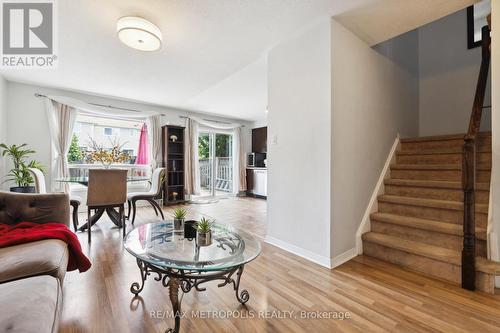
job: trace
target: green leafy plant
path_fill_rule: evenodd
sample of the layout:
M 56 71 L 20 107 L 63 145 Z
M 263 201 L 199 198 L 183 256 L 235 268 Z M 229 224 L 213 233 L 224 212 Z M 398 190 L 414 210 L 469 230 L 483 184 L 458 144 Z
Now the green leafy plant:
M 32 160 L 28 162 L 26 161 L 30 155 L 34 154 L 36 152 L 33 150 L 28 148 L 27 144 L 6 146 L 3 142 L 0 146 L 2 150 L 2 156 L 11 158 L 14 164 L 14 168 L 10 170 L 5 181 L 13 181 L 20 187 L 26 187 L 34 182 L 31 174 L 28 169 L 31 168 L 35 168 L 43 171 L 43 167 L 38 161 Z
M 215 221 L 215 220 L 206 219 L 205 217 L 202 217 L 198 223 L 197 221 L 196 228 L 199 233 L 207 233 L 211 231 L 212 226 Z
M 185 218 L 187 214 L 187 210 L 183 208 L 177 208 L 173 211 L 173 215 L 175 219 L 179 219 L 180 220 Z
M 215 156 L 230 156 L 231 151 L 232 147 L 231 137 L 228 135 L 216 135 L 215 142 L 216 140 L 215 147 L 216 149 Z M 198 142 L 198 153 L 200 159 L 208 159 L 209 157 L 210 145 L 209 134 L 205 133 L 204 134 L 200 134 Z
M 68 162 L 70 163 L 74 163 L 82 160 L 83 159 L 83 155 L 81 150 L 79 146 L 79 142 L 78 137 L 74 134 L 73 134 L 70 147 L 68 153 Z

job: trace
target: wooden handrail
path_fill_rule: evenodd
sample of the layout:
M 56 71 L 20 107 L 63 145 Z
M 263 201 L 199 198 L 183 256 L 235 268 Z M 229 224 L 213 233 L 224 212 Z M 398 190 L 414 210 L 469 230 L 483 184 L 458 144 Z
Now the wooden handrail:
M 462 287 L 469 290 L 475 290 L 475 254 L 476 250 L 475 223 L 475 198 L 476 176 L 476 137 L 480 128 L 482 112 L 487 83 L 490 60 L 490 46 L 491 42 L 489 26 L 482 27 L 482 58 L 480 70 L 467 134 L 464 138 L 462 168 L 462 186 L 464 194 L 463 236 L 462 265 Z

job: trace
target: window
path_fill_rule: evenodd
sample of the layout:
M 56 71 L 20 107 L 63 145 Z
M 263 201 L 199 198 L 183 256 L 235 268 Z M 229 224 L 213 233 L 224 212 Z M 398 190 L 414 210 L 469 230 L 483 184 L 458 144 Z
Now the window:
M 78 122 L 75 122 L 74 129 L 73 128 L 74 133 L 80 133 L 82 130 L 82 123 Z
M 139 129 L 143 127 L 143 122 L 134 120 L 119 119 L 97 116 L 93 116 L 78 114 L 73 131 L 74 138 L 70 149 L 73 155 L 69 162 L 75 164 L 89 163 L 85 153 L 91 151 L 92 141 L 100 147 L 109 150 L 118 143 L 121 147 L 121 150 L 126 153 L 130 158 L 122 163 L 129 164 L 134 164 L 137 157 L 139 146 Z
M 133 149 L 124 149 L 123 152 L 127 154 L 130 158 L 129 162 L 132 164 L 136 163 L 135 162 L 136 156 L 136 154 L 135 154 Z
M 114 127 L 104 127 L 103 130 L 103 134 L 106 136 L 119 136 L 120 134 L 120 128 Z

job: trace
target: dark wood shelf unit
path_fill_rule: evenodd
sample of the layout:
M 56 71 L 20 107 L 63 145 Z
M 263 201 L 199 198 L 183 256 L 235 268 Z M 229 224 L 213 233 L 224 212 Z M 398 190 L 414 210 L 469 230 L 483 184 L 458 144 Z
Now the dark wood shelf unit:
M 185 156 L 183 141 L 184 143 L 184 127 L 167 125 L 162 127 L 162 145 L 163 165 L 166 169 L 166 179 L 163 186 L 164 198 L 164 205 L 171 205 L 185 202 L 184 174 Z M 178 136 L 175 142 L 170 139 L 172 135 Z M 173 193 L 177 193 L 177 197 L 174 197 Z

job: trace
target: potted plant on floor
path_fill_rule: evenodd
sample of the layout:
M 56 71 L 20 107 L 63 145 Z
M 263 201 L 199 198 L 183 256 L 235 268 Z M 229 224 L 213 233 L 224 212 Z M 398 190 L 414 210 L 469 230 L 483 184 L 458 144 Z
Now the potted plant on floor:
M 28 148 L 27 144 L 6 146 L 6 144 L 0 144 L 0 148 L 3 149 L 2 154 L 3 157 L 7 156 L 11 158 L 14 166 L 7 175 L 7 179 L 3 182 L 11 181 L 15 182 L 17 186 L 11 187 L 10 192 L 27 193 L 35 193 L 35 187 L 30 185 L 34 183 L 34 181 L 28 168 L 35 168 L 43 171 L 42 165 L 39 162 L 34 160 L 26 161 L 30 155 L 35 154 L 34 150 Z
M 184 231 L 184 226 L 185 218 L 187 214 L 187 210 L 183 208 L 177 208 L 173 211 L 174 221 L 174 232 L 179 232 Z
M 212 226 L 214 222 L 214 220 L 209 220 L 204 217 L 197 223 L 196 228 L 196 245 L 201 246 L 207 246 L 211 245 L 212 241 Z

